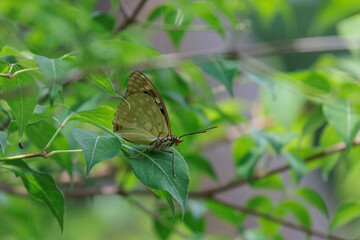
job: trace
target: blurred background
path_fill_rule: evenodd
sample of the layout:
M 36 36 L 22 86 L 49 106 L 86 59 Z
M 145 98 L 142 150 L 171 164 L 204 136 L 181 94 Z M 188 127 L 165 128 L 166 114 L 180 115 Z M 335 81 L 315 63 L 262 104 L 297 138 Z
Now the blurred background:
M 59 97 L 55 98 L 59 115 L 77 104 L 83 108 L 105 105 L 115 108 L 121 100 L 109 97 L 82 78 L 84 72 L 106 72 L 119 94 L 124 94 L 129 73 L 134 70 L 141 70 L 152 80 L 164 99 L 168 108 L 173 134 L 179 135 L 213 125 L 219 125 L 218 129 L 187 139 L 177 148 L 187 161 L 190 169 L 190 193 L 224 185 L 243 174 L 242 151 L 261 149 L 261 145 L 246 146 L 244 140 L 268 133 L 281 148 L 295 151 L 303 158 L 342 141 L 336 127 L 332 128 L 319 110 L 327 104 L 331 105 L 339 99 L 349 100 L 357 112 L 359 108 L 359 59 L 360 1 L 320 0 L 223 0 L 198 1 L 188 16 L 186 10 L 195 1 L 179 0 L 169 1 L 147 0 L 75 0 L 71 1 L 23 0 L 14 1 L 2 0 L 0 4 L 0 42 L 2 60 L 6 58 L 4 51 L 19 51 L 24 55 L 42 55 L 52 59 L 66 56 L 77 65 L 63 87 L 63 104 Z M 187 209 L 200 216 L 198 223 L 166 216 L 166 230 L 142 207 L 159 212 L 168 211 L 164 202 L 150 195 L 130 196 L 134 201 L 118 195 L 109 195 L 81 198 L 66 198 L 66 208 L 64 232 L 60 231 L 56 220 L 43 205 L 30 198 L 14 195 L 0 188 L 0 239 L 176 239 L 307 239 L 306 233 L 260 220 L 254 215 L 244 220 L 231 211 L 225 217 L 217 212 L 216 207 L 190 195 Z M 357 199 L 360 193 L 356 185 L 359 179 L 358 153 L 354 149 L 325 157 L 307 166 L 307 172 L 296 180 L 296 169 L 279 174 L 273 179 L 258 185 L 250 184 L 242 185 L 221 193 L 216 197 L 229 203 L 244 205 L 255 196 L 263 196 L 272 201 L 270 209 L 262 209 L 268 212 L 290 199 L 298 200 L 311 218 L 310 228 L 327 233 L 330 218 L 294 193 L 303 186 L 314 189 L 323 199 L 331 217 L 342 200 Z M 125 161 L 119 157 L 97 167 L 89 178 L 84 178 L 82 157 L 71 155 L 75 164 L 74 179 L 86 187 L 118 184 L 126 179 L 125 187 L 131 189 L 144 188 L 124 165 Z M 154 50 L 166 57 L 152 62 L 132 48 L 125 51 L 102 49 L 96 40 L 118 39 L 135 43 Z M 258 172 L 283 166 L 287 160 L 272 147 L 269 139 L 266 152 L 257 163 Z M 66 187 L 70 185 L 68 177 L 55 166 L 48 166 L 41 160 L 31 160 L 32 165 L 50 172 Z M 336 235 L 352 238 L 359 235 L 357 221 L 335 231 Z M 70 146 L 76 144 L 69 134 L 76 123 L 71 123 L 62 131 Z M 37 148 L 30 143 L 31 125 L 23 141 L 28 150 Z M 12 174 L 0 171 L 0 180 L 12 183 Z M 220 64 L 227 76 L 222 77 L 210 71 Z M 302 223 L 296 213 L 284 218 L 290 221 Z M 9 150 L 19 154 L 14 134 L 8 138 L 16 143 Z M 346 109 L 340 107 L 335 110 L 345 114 Z M 172 15 L 168 13 L 173 7 L 178 14 Z M 2 114 L 2 130 L 7 128 Z M 45 90 L 39 97 L 47 95 Z M 224 216 L 226 210 L 219 210 Z M 312 236 L 315 240 L 324 238 Z

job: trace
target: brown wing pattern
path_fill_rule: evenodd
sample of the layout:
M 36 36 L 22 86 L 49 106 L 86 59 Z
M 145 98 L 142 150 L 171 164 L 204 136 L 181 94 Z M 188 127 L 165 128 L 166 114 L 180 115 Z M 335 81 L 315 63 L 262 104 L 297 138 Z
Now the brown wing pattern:
M 155 87 L 145 75 L 138 71 L 134 71 L 129 78 L 127 86 L 127 90 L 125 94 L 125 98 L 127 99 L 127 97 L 133 94 L 138 93 L 145 93 L 152 97 L 155 102 L 158 106 L 162 115 L 164 116 L 168 130 L 168 137 L 171 137 L 171 129 L 168 115 L 166 107 L 164 102 L 159 93 L 156 89 Z

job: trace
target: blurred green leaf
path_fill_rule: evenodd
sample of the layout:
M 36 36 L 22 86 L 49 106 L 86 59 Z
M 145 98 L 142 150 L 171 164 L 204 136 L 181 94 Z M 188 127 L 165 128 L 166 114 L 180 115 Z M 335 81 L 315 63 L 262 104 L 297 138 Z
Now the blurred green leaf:
M 95 110 L 83 111 L 77 113 L 73 115 L 70 119 L 71 120 L 75 120 L 85 122 L 87 122 L 104 130 L 112 134 L 113 134 L 112 130 L 113 128 L 112 123 L 112 119 L 113 121 L 115 111 L 113 108 L 106 106 L 100 106 L 99 108 Z
M 236 167 L 236 173 L 250 181 L 253 175 L 254 169 L 257 163 L 261 158 L 264 154 L 266 150 L 266 145 L 262 143 L 257 143 L 249 136 L 243 136 L 237 140 L 234 144 L 234 159 Z
M 351 107 L 349 102 L 343 100 L 336 103 L 328 103 L 323 105 L 323 109 L 325 117 L 329 123 L 334 127 L 336 131 L 346 144 L 348 150 L 352 146 L 352 142 L 357 133 L 360 128 L 360 121 L 359 114 Z
M 276 154 L 278 154 L 279 155 L 284 146 L 296 138 L 296 134 L 289 133 L 287 134 L 281 134 L 277 133 L 265 132 L 256 131 L 256 134 L 253 130 L 253 135 L 255 135 L 255 137 L 259 139 L 259 138 L 263 139 L 270 144 L 271 147 L 275 150 Z
M 304 199 L 310 204 L 312 205 L 325 215 L 327 218 L 328 216 L 328 210 L 324 201 L 322 197 L 316 192 L 312 189 L 307 187 L 301 187 L 297 189 L 296 193 Z
M 211 163 L 206 159 L 197 153 L 196 154 L 192 154 L 184 155 L 185 160 L 186 159 L 190 159 L 189 164 L 190 169 L 194 169 L 194 168 L 201 172 L 205 173 L 213 179 L 216 180 L 217 178 L 215 171 Z
M 55 97 L 60 92 L 58 91 L 62 91 L 62 86 L 65 82 L 64 81 L 66 75 L 70 69 L 71 67 L 70 63 L 66 61 L 59 59 L 50 59 L 43 56 L 35 56 L 35 60 L 46 82 L 49 89 L 49 94 L 50 104 L 53 105 Z
M 306 121 L 302 131 L 302 136 L 306 135 L 307 134 L 315 132 L 315 130 L 319 128 L 325 121 L 324 115 L 321 106 L 318 106 L 310 113 Z
M 285 186 L 284 185 L 283 181 L 279 175 L 272 175 L 267 177 L 259 179 L 251 183 L 251 186 L 254 188 L 261 188 L 279 190 L 283 190 Z
M 6 141 L 6 133 L 2 131 L 0 131 L 0 144 L 2 152 L 3 155 L 5 153 Z
M 164 190 L 162 190 L 150 188 L 153 192 L 163 199 L 166 200 L 173 214 L 174 217 L 175 214 L 175 209 L 171 194 L 168 192 Z
M 210 211 L 212 213 L 217 217 L 229 223 L 236 225 L 240 225 L 242 221 L 244 221 L 245 220 L 247 216 L 238 212 L 238 211 L 232 208 L 219 203 L 211 200 L 206 200 L 206 205 Z
M 301 179 L 301 178 L 306 172 L 307 171 L 305 162 L 299 157 L 289 152 L 284 152 L 283 155 L 284 156 L 286 160 L 294 171 L 296 175 L 298 180 Z
M 185 8 L 180 8 L 172 7 L 168 6 L 165 10 L 164 15 L 163 21 L 164 19 L 164 24 L 172 28 L 167 30 L 167 33 L 171 41 L 177 49 L 178 48 L 179 48 L 183 38 L 189 25 L 193 22 L 194 18 L 193 14 L 190 10 Z
M 103 75 L 90 75 L 89 79 L 93 82 L 98 86 L 103 89 L 107 92 L 112 96 L 114 97 L 118 97 L 118 96 L 114 91 L 112 84 L 110 80 L 107 76 Z
M 154 189 L 164 190 L 170 193 L 179 204 L 182 210 L 183 216 L 185 212 L 185 207 L 188 195 L 189 181 L 189 171 L 185 160 L 175 149 L 171 148 L 167 151 L 173 151 L 175 155 L 175 162 L 174 166 L 176 177 L 173 176 L 172 167 L 173 155 L 167 152 L 153 151 L 147 151 L 133 159 L 131 159 L 131 165 L 135 174 L 140 181 L 147 186 Z M 127 146 L 131 157 L 136 156 L 144 147 L 132 146 Z
M 342 203 L 337 207 L 337 208 L 331 221 L 329 225 L 329 230 L 332 231 L 346 224 L 355 219 L 359 218 L 360 207 L 360 203 L 357 201 L 347 201 Z
M 63 230 L 64 215 L 65 209 L 64 197 L 60 189 L 56 186 L 55 182 L 51 176 L 45 173 L 36 170 L 30 167 L 22 160 L 14 160 L 10 161 L 5 161 L 0 164 L 0 167 L 9 169 L 22 179 L 24 185 L 30 195 L 35 199 L 44 202 L 50 209 L 53 214 L 57 220 L 62 230 Z
M 287 213 L 289 212 L 292 213 L 292 214 L 300 225 L 306 228 L 311 228 L 311 226 L 312 224 L 310 215 L 304 206 L 303 207 L 300 203 L 290 200 L 285 200 L 280 203 L 279 208 Z
M 173 10 L 176 9 L 176 6 L 170 3 L 164 3 L 166 4 L 162 4 L 155 8 L 151 11 L 147 18 L 148 21 L 153 21 L 158 18 L 164 15 L 165 12 L 168 12 Z
M 187 207 L 188 211 L 186 213 L 184 217 L 184 223 L 191 229 L 193 233 L 204 233 L 205 227 L 205 221 L 204 217 L 207 209 L 204 203 L 189 199 Z
M 57 130 L 53 125 L 45 121 L 42 121 L 28 126 L 25 131 L 27 136 L 31 141 L 41 152 L 44 148 Z M 49 158 L 54 160 L 61 166 L 68 171 L 71 176 L 72 172 L 72 168 L 71 153 L 63 153 L 61 154 L 54 154 Z M 61 132 L 60 132 L 49 147 L 47 151 L 50 152 L 56 150 L 66 150 L 70 149 L 69 143 L 68 143 L 67 139 L 63 136 Z
M 83 151 L 84 156 L 87 164 L 86 174 L 88 175 L 93 166 L 98 163 L 105 160 L 110 159 L 116 156 L 121 150 L 121 143 L 118 138 L 111 136 L 99 136 L 93 133 L 86 130 L 76 128 L 71 131 L 75 139 L 80 145 Z
M 239 61 L 222 59 L 214 55 L 196 55 L 192 57 L 196 64 L 200 66 L 202 70 L 208 74 L 216 79 L 225 86 L 231 95 L 233 96 L 233 80 L 235 76 L 239 71 L 240 63 Z
M 225 33 L 220 20 L 215 12 L 216 10 L 215 6 L 213 5 L 209 2 L 201 1 L 203 2 L 197 1 L 199 2 L 195 2 L 191 3 L 190 7 L 192 10 L 195 16 L 197 16 L 203 20 L 210 28 L 218 32 L 220 36 L 224 38 L 225 37 Z
M 14 114 L 17 121 L 19 132 L 19 142 L 21 142 L 24 130 L 25 130 L 26 126 L 32 115 L 38 100 L 38 88 L 36 83 L 33 77 L 27 72 L 19 73 L 15 78 L 11 79 L 4 78 L 0 78 L 0 86 L 2 89 L 2 98 L 5 99 Z M 14 67 L 15 71 L 22 70 L 18 67 Z
M 275 83 L 272 79 L 264 75 L 257 74 L 248 72 L 245 72 L 245 75 L 251 80 L 255 82 L 266 89 L 269 90 L 274 100 L 276 97 L 274 87 Z

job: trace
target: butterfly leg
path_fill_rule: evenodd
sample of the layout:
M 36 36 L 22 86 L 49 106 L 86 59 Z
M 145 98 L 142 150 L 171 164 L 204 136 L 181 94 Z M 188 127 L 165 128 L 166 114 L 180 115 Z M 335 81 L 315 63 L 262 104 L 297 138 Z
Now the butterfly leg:
M 172 170 L 174 178 L 176 177 L 175 171 L 174 168 L 175 156 L 174 152 L 170 151 L 162 150 L 164 152 L 171 153 L 173 156 L 172 166 Z
M 137 157 L 145 151 L 151 146 L 149 144 L 149 146 L 145 148 L 137 154 L 134 156 L 129 158 L 132 159 L 133 159 Z

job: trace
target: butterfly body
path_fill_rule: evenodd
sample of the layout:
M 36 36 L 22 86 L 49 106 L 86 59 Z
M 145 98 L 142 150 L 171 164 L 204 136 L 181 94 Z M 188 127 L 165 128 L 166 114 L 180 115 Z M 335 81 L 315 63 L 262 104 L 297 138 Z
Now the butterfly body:
M 162 139 L 159 138 L 157 139 L 148 146 L 150 146 L 149 149 L 152 150 L 163 150 L 167 148 L 171 147 L 175 145 L 176 146 L 183 141 L 178 137 L 174 136 L 176 135 L 171 135 L 171 138 L 167 137 L 166 137 Z

